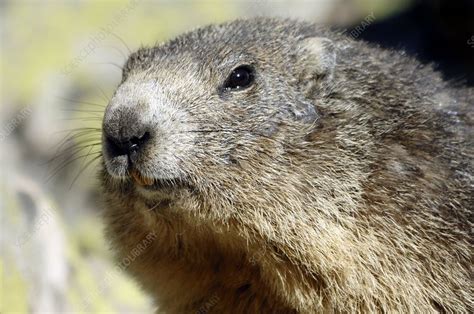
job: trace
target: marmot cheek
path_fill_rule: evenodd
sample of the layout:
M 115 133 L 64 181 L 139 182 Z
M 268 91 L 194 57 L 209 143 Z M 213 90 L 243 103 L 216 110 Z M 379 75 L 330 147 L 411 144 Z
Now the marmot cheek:
M 293 109 L 292 113 L 297 121 L 300 121 L 304 123 L 314 123 L 319 117 L 319 115 L 315 107 L 312 103 L 305 102 L 300 104 L 295 108 Z
M 277 122 L 272 122 L 270 121 L 266 123 L 261 127 L 261 134 L 268 137 L 272 135 L 278 131 L 278 126 Z

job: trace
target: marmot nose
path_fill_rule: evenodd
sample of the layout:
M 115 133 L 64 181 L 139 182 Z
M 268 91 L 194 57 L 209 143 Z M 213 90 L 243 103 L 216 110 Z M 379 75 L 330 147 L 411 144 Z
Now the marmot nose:
M 146 142 L 151 138 L 150 133 L 151 132 L 146 131 L 138 133 L 141 135 L 133 135 L 129 137 L 123 137 L 119 138 L 115 137 L 105 134 L 105 142 L 106 148 L 109 153 L 112 157 L 131 154 L 132 152 L 136 152 L 143 147 Z

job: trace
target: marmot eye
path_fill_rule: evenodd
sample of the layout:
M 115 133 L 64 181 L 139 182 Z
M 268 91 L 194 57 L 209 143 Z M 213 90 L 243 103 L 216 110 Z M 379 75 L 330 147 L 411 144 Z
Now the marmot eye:
M 229 76 L 224 84 L 224 88 L 228 90 L 234 90 L 234 89 L 238 90 L 246 88 L 250 86 L 254 81 L 254 71 L 252 67 L 248 65 L 243 65 L 234 69 Z

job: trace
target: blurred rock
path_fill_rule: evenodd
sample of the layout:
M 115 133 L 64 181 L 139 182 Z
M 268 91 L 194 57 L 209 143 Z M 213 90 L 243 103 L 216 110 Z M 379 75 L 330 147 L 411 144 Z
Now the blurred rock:
M 26 303 L 31 313 L 62 312 L 67 311 L 66 293 L 67 289 L 68 268 L 66 256 L 65 235 L 60 226 L 59 218 L 50 201 L 45 196 L 34 182 L 28 179 L 9 174 L 6 181 L 11 184 L 5 188 L 2 200 L 1 213 L 3 225 L 3 236 L 1 240 L 2 256 L 6 281 L 14 273 L 17 281 L 23 282 L 26 287 Z M 7 294 L 16 294 L 16 291 L 7 290 Z M 6 306 L 15 305 L 7 300 Z M 7 307 L 4 311 L 9 312 Z M 13 268 L 13 272 L 9 272 Z
M 0 200 L 0 216 L 2 223 L 0 270 L 1 281 L 7 287 L 2 293 L 3 301 L 0 309 L 0 313 L 51 313 L 82 312 L 147 313 L 151 312 L 150 301 L 141 294 L 138 289 L 124 273 L 116 273 L 111 271 L 115 267 L 109 256 L 103 252 L 105 245 L 101 236 L 99 221 L 85 221 L 89 228 L 84 226 L 76 232 L 65 224 L 53 201 L 46 196 L 39 185 L 31 179 L 9 172 L 4 178 L 7 185 L 2 185 L 2 196 Z

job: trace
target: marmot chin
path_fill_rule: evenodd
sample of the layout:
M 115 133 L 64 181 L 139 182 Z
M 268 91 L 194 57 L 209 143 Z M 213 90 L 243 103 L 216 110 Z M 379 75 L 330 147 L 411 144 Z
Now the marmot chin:
M 473 312 L 472 243 L 474 191 L 473 150 L 473 89 L 452 86 L 429 66 L 423 65 L 401 52 L 384 50 L 311 23 L 271 18 L 256 18 L 203 27 L 151 48 L 141 48 L 130 56 L 123 68 L 123 78 L 106 109 L 103 122 L 103 168 L 101 178 L 106 203 L 105 216 L 107 234 L 120 258 L 135 253 L 127 269 L 154 298 L 160 312 L 179 313 L 279 313 L 350 312 Z M 148 246 L 135 249 L 146 239 Z

